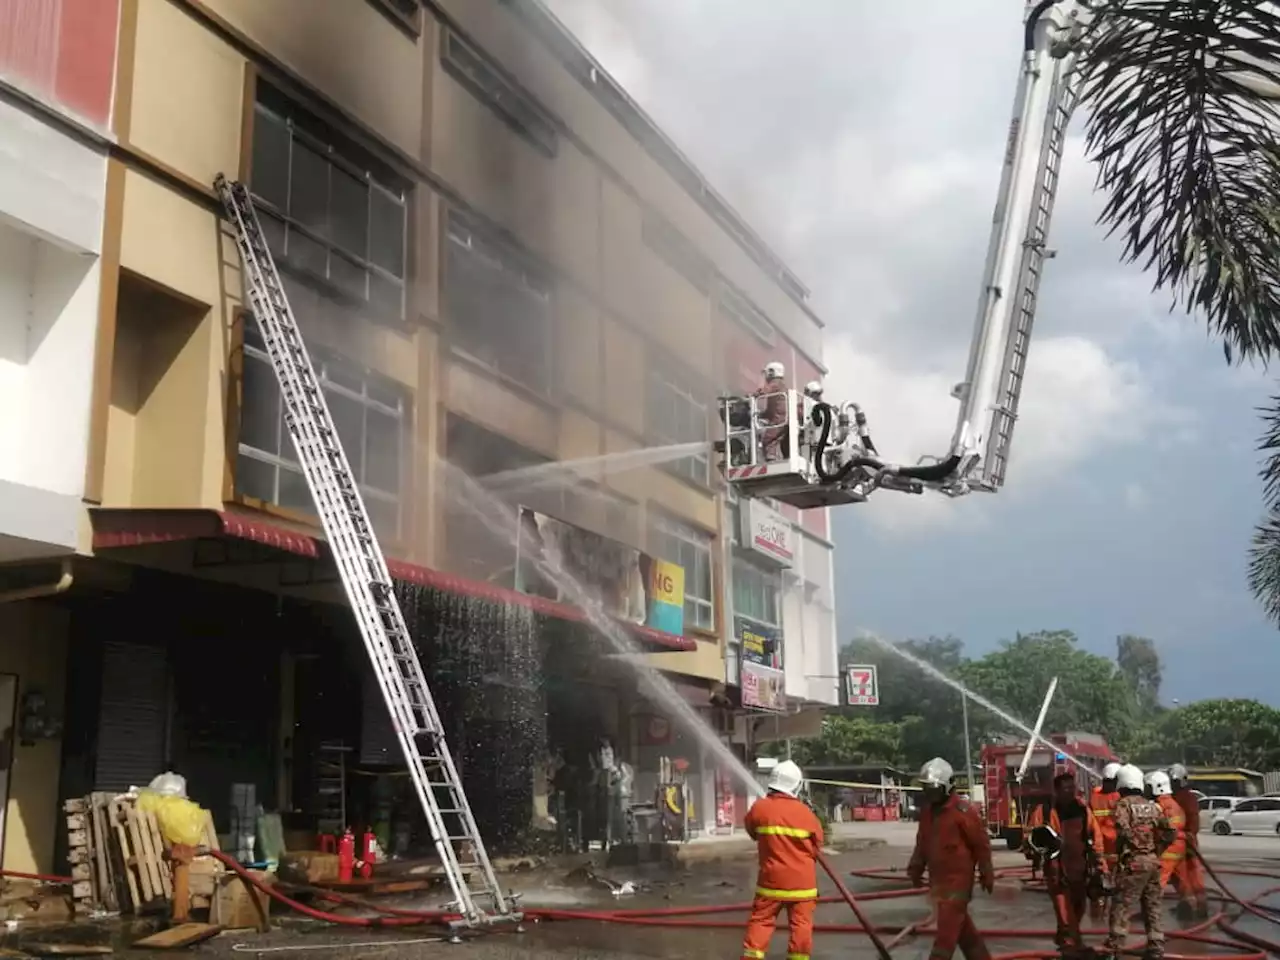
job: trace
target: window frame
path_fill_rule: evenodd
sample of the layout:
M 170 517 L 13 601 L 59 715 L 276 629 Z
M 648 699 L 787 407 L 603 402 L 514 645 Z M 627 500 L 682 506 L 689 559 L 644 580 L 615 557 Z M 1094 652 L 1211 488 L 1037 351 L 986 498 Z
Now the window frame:
M 681 566 L 685 572 L 684 624 L 686 631 L 715 634 L 717 607 L 714 552 L 715 536 L 661 515 L 653 515 L 650 542 L 652 556 Z M 698 580 L 696 565 L 693 571 L 684 563 L 678 545 L 672 556 L 661 548 L 668 540 L 695 550 L 695 563 L 700 558 L 705 559 L 708 597 L 700 597 L 689 588 Z M 691 609 L 697 614 L 706 614 L 690 616 Z
M 369 0 L 370 4 L 394 24 L 415 39 L 421 36 L 423 23 L 423 12 L 420 0 Z M 401 8 L 400 2 L 415 9 L 411 13 Z
M 775 630 L 781 639 L 783 590 L 781 571 L 768 569 L 750 562 L 742 557 L 733 557 L 731 576 L 731 596 L 733 600 L 733 614 L 761 626 Z M 758 580 L 762 599 L 761 608 L 765 615 L 757 616 L 755 612 L 745 612 L 738 607 L 738 587 L 740 580 L 740 573 Z M 771 590 L 773 598 L 773 620 L 767 619 L 768 594 Z
M 689 384 L 692 379 L 672 370 L 658 358 L 651 356 L 646 373 L 645 398 L 645 433 L 648 438 L 662 444 L 705 442 L 707 450 L 661 464 L 660 469 L 705 489 L 711 487 L 711 404 L 700 396 Z M 668 431 L 660 428 L 666 418 L 654 415 L 655 390 L 659 386 L 679 402 L 683 402 L 701 414 L 692 420 L 701 425 L 700 435 L 696 437 L 677 436 L 678 431 Z
M 655 214 L 651 213 L 644 217 L 641 227 L 642 242 L 663 263 L 704 295 L 709 295 L 714 277 L 714 269 L 710 260 L 701 253 L 694 244 L 669 222 Z
M 412 392 L 402 384 L 323 347 L 307 347 L 316 375 L 326 396 L 331 392 L 360 405 L 364 415 L 361 427 L 361 455 L 357 486 L 364 500 L 394 506 L 396 513 L 395 531 L 378 533 L 383 542 L 400 543 L 408 537 L 412 502 L 410 462 L 413 403 Z M 316 521 L 313 502 L 306 508 L 279 503 L 282 472 L 290 472 L 306 480 L 283 420 L 283 411 L 278 407 L 275 426 L 280 454 L 253 446 L 244 441 L 244 387 L 250 362 L 263 365 L 280 402 L 279 384 L 265 349 L 247 341 L 245 335 L 256 321 L 248 310 L 240 312 L 236 321 L 233 384 L 236 416 L 228 419 L 232 430 L 227 452 L 227 498 L 269 512 Z M 393 492 L 371 485 L 362 479 L 368 450 L 368 414 L 370 410 L 397 421 L 397 492 Z M 239 462 L 242 457 L 273 469 L 273 499 L 266 499 L 241 491 Z M 398 410 L 368 395 L 371 381 L 398 395 Z M 335 367 L 346 381 L 360 380 L 362 393 L 358 394 L 348 385 L 329 378 Z
M 550 160 L 558 155 L 560 127 L 551 113 L 529 94 L 515 84 L 495 62 L 475 44 L 451 26 L 442 23 L 440 37 L 439 60 L 443 71 L 485 106 L 528 144 Z
M 521 389 L 542 396 L 549 396 L 555 388 L 555 351 L 554 278 L 517 247 L 496 237 L 462 210 L 450 208 L 442 218 L 441 268 L 440 277 L 442 309 L 452 349 L 471 361 Z M 491 269 L 514 279 L 516 287 L 538 303 L 537 322 L 542 326 L 537 338 L 543 347 L 537 384 L 513 373 L 511 364 L 485 356 L 474 347 L 459 341 L 458 332 L 476 327 L 468 319 L 457 316 L 451 297 L 457 289 L 449 261 L 453 247 L 461 248 Z
M 287 208 L 293 205 L 294 153 L 298 144 L 318 155 L 326 164 L 326 211 L 331 218 L 333 174 L 335 168 L 366 185 L 365 251 L 361 254 L 346 247 L 336 237 L 324 238 L 315 229 L 301 222 L 291 209 L 282 209 L 276 202 L 260 194 L 255 186 L 254 151 L 250 148 L 247 179 L 251 198 L 279 268 L 355 307 L 368 321 L 407 324 L 410 314 L 411 242 L 412 183 L 376 166 L 384 166 L 347 137 L 331 129 L 285 93 L 258 80 L 252 105 L 251 140 L 258 141 L 263 114 L 287 131 L 288 147 L 285 170 Z M 372 260 L 371 249 L 374 233 L 375 192 L 400 211 L 401 277 Z M 288 246 L 294 233 L 325 252 L 325 275 L 290 258 Z M 332 278 L 334 258 L 363 270 L 364 290 L 362 296 Z M 373 295 L 375 280 L 399 288 L 399 310 L 390 310 Z

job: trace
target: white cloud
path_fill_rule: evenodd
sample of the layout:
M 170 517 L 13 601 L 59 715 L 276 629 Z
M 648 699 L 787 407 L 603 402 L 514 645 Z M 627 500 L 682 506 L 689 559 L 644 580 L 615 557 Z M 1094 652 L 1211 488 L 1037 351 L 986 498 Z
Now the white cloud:
M 1124 494 L 1125 504 L 1134 510 L 1139 510 L 1145 508 L 1149 501 L 1149 496 L 1143 486 L 1137 483 L 1130 483 L 1125 485 Z

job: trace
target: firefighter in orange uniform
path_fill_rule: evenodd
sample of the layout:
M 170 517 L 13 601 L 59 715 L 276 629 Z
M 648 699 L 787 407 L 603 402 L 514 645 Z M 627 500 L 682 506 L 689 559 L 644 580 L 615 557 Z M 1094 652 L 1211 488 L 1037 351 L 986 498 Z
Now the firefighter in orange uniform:
M 1180 868 L 1175 874 L 1180 896 L 1179 912 L 1185 916 L 1205 919 L 1209 915 L 1203 868 L 1199 859 L 1198 836 L 1200 828 L 1199 799 L 1189 786 L 1188 772 L 1183 764 L 1175 764 L 1170 767 L 1169 774 L 1174 798 L 1183 812 L 1186 852 Z
M 1114 876 L 1117 862 L 1116 835 L 1114 819 L 1114 807 L 1119 798 L 1117 779 L 1121 764 L 1111 761 L 1102 770 L 1102 785 L 1093 788 L 1089 797 L 1089 806 L 1102 836 L 1105 867 L 1109 875 Z M 1090 907 L 1090 914 L 1093 919 L 1100 920 L 1107 916 L 1106 898 L 1091 900 Z
M 914 886 L 920 886 L 927 869 L 931 896 L 936 912 L 936 936 L 929 956 L 930 960 L 950 960 L 958 945 L 967 960 L 990 960 L 990 954 L 968 911 L 973 892 L 975 868 L 983 889 L 990 894 L 995 887 L 989 836 L 976 807 L 968 799 L 952 794 L 953 769 L 944 759 L 935 758 L 924 764 L 919 775 L 923 796 L 915 847 L 908 866 L 908 874 Z
M 1160 876 L 1159 880 L 1162 892 L 1177 875 L 1181 873 L 1186 854 L 1186 834 L 1185 827 L 1186 819 L 1181 807 L 1173 797 L 1171 781 L 1168 775 L 1162 771 L 1154 771 L 1146 776 L 1146 785 L 1152 797 L 1169 821 L 1175 832 L 1175 839 L 1160 855 Z
M 1088 898 L 1089 879 L 1094 870 L 1105 871 L 1103 836 L 1092 811 L 1078 796 L 1074 774 L 1062 773 L 1053 779 L 1053 799 L 1047 807 L 1037 806 L 1026 822 L 1028 840 L 1023 845 L 1028 858 L 1032 856 L 1037 827 L 1048 826 L 1053 832 L 1055 849 L 1043 851 L 1054 854 L 1045 859 L 1044 875 L 1048 891 L 1052 899 L 1057 925 L 1056 941 L 1063 956 L 1073 956 L 1083 951 L 1080 923 Z
M 792 761 L 782 761 L 773 768 L 768 785 L 768 795 L 752 805 L 744 821 L 747 832 L 758 845 L 758 868 L 756 892 L 741 955 L 746 960 L 762 960 L 766 955 L 780 909 L 785 905 L 788 911 L 789 937 L 787 960 L 809 960 L 813 941 L 813 919 L 818 899 L 816 861 L 824 842 L 822 827 L 815 813 L 798 796 L 804 779 L 800 768 Z

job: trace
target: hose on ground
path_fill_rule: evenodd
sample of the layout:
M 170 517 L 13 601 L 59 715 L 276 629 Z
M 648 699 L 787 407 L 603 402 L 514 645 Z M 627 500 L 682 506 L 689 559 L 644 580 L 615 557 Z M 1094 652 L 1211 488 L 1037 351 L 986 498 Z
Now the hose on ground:
M 456 913 L 405 909 L 373 904 L 350 896 L 312 888 L 303 888 L 329 902 L 370 912 L 373 916 L 354 916 L 322 910 L 299 902 L 273 885 L 262 882 L 225 853 L 209 851 L 229 869 L 266 895 L 306 916 L 339 925 L 361 927 L 404 927 L 418 925 L 447 925 L 462 918 Z M 622 925 L 709 930 L 741 930 L 741 920 L 709 919 L 717 915 L 747 912 L 750 902 L 685 907 L 601 910 L 530 909 L 522 914 L 527 921 L 591 921 Z M 1165 953 L 1166 960 L 1264 960 L 1269 952 L 1280 956 L 1280 945 L 1233 925 L 1240 915 L 1230 916 L 1223 909 L 1195 926 L 1167 933 L 1167 937 L 1194 945 L 1192 954 Z M 847 903 L 859 917 L 858 924 L 815 924 L 814 933 L 890 937 L 876 946 L 882 957 L 911 936 L 931 936 L 937 931 L 927 918 L 905 925 L 871 924 L 855 904 L 925 895 L 928 889 L 911 887 L 867 892 L 854 899 L 829 863 L 824 863 L 842 895 L 819 898 L 819 904 Z M 1280 886 L 1266 889 L 1247 902 L 1233 893 L 1221 881 L 1222 874 L 1280 879 L 1280 873 L 1253 870 L 1209 869 L 1210 875 L 1222 892 L 1211 891 L 1215 899 L 1239 907 L 1250 906 L 1268 918 L 1271 911 L 1257 902 L 1280 891 Z M 1047 928 L 986 928 L 979 931 L 987 939 L 1051 939 L 1057 931 Z M 852 871 L 851 875 L 860 879 L 901 883 L 905 878 L 901 870 L 873 869 Z M 1050 960 L 1059 956 L 1057 951 L 1031 949 L 996 955 L 991 960 Z M 1029 869 L 1018 867 L 996 871 L 997 882 L 1015 880 L 1029 882 Z M 1205 932 L 1216 925 L 1224 936 L 1211 936 Z M 1106 930 L 1086 929 L 1084 935 L 1101 936 Z M 1141 953 L 1140 946 L 1127 946 L 1125 953 Z

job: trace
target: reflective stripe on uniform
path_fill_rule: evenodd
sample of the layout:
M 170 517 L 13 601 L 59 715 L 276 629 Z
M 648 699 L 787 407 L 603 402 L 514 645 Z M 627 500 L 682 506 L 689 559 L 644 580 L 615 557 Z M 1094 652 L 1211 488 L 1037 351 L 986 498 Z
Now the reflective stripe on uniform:
M 1161 860 L 1181 860 L 1185 859 L 1185 854 L 1181 852 L 1173 852 L 1167 851 L 1161 854 Z
M 1102 817 L 1111 817 L 1114 812 L 1110 809 L 1092 809 L 1092 812 L 1095 818 Z
M 743 960 L 765 960 L 766 955 L 766 951 L 743 948 L 742 955 Z
M 812 832 L 805 829 L 782 826 L 766 826 L 756 826 L 756 831 L 757 835 L 768 835 L 781 836 L 802 839 L 807 839 L 813 836 Z
M 810 960 L 810 954 L 791 953 L 786 955 L 786 960 Z
M 756 887 L 756 895 L 767 899 L 796 901 L 816 899 L 819 891 L 815 888 L 802 890 L 787 890 Z

